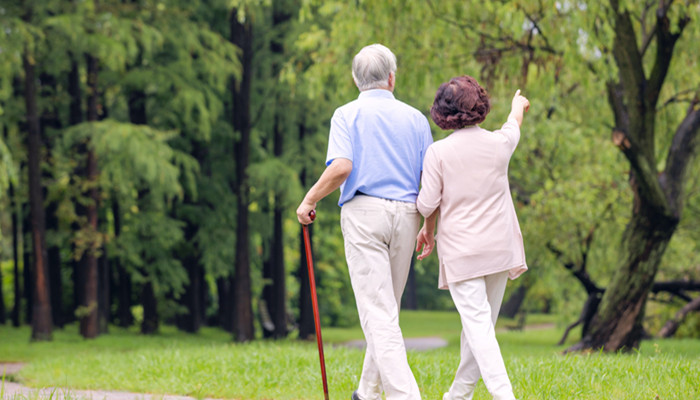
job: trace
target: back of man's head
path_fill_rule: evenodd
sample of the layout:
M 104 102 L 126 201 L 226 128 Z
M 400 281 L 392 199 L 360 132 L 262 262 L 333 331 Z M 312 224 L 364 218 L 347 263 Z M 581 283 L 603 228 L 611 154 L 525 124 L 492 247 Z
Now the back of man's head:
M 361 49 L 353 59 L 352 68 L 352 75 L 359 90 L 361 91 L 378 88 L 386 88 L 387 86 L 390 74 L 396 72 L 396 57 L 388 48 L 380 44 L 372 44 Z

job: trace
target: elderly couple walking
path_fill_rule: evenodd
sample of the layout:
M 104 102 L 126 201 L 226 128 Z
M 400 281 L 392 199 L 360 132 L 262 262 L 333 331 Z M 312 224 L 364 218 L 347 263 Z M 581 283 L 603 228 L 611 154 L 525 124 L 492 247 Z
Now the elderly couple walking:
M 522 238 L 508 183 L 508 163 L 519 141 L 523 114 L 529 107 L 529 101 L 516 91 L 510 114 L 500 130 L 491 132 L 478 127 L 490 110 L 488 95 L 471 76 L 459 76 L 439 86 L 430 114 L 435 123 L 443 129 L 455 130 L 448 137 L 433 143 L 428 120 L 419 111 L 394 98 L 393 92 L 396 81 L 396 57 L 388 48 L 375 43 L 362 49 L 353 59 L 352 75 L 360 93 L 357 99 L 338 108 L 332 117 L 325 171 L 308 192 L 296 211 L 301 224 L 312 224 L 309 214 L 325 196 L 340 187 L 341 225 L 348 269 L 367 346 L 359 387 L 352 395 L 353 400 L 380 400 L 384 391 L 387 400 L 420 399 L 421 394 L 408 362 L 399 322 L 400 301 L 408 275 L 414 244 L 420 260 L 427 257 L 434 249 L 436 221 L 438 226 L 439 289 L 449 289 L 462 321 L 460 361 L 453 383 L 442 400 L 471 399 L 480 377 L 494 399 L 515 399 L 495 335 L 494 327 L 508 278 L 514 279 L 527 269 Z M 420 214 L 426 219 L 420 228 Z

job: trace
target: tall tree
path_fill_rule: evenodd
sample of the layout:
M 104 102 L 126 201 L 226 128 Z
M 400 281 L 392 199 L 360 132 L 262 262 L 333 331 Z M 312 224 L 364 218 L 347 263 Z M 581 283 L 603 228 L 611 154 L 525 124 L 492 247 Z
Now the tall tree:
M 236 182 L 237 208 L 236 253 L 233 294 L 234 298 L 234 336 L 236 341 L 244 342 L 254 339 L 254 334 L 250 264 L 249 220 L 249 197 L 250 191 L 248 175 L 251 130 L 250 101 L 252 74 L 253 44 L 253 28 L 249 10 L 234 9 L 231 13 L 230 20 L 230 39 L 241 51 L 240 59 L 242 70 L 240 78 L 233 81 L 232 93 L 233 97 L 232 124 L 234 129 L 238 134 L 238 139 L 235 145 L 234 156 L 236 160 Z
M 60 242 L 56 239 L 59 235 L 58 200 L 50 195 L 47 187 L 53 178 L 51 168 L 43 168 L 42 173 L 43 183 L 43 193 L 47 203 L 45 208 L 47 236 L 47 250 L 49 270 L 49 276 L 51 299 L 52 319 L 55 326 L 60 328 L 64 326 L 63 287 L 61 253 Z M 40 113 L 40 127 L 42 131 L 42 136 L 45 140 L 45 147 L 46 151 L 44 159 L 50 162 L 54 151 L 55 133 L 61 129 L 61 124 L 59 112 L 58 90 L 56 76 L 52 73 L 45 71 L 40 74 L 40 98 L 48 100 Z
M 286 192 L 290 189 L 275 184 L 272 188 L 272 234 L 269 240 L 269 247 L 267 257 L 264 263 L 263 278 L 270 281 L 263 289 L 263 297 L 266 308 L 269 312 L 272 331 L 265 330 L 264 333 L 275 338 L 282 338 L 287 336 L 287 326 L 288 322 L 286 272 L 284 257 L 284 239 L 283 218 L 286 208 Z M 289 124 L 294 121 L 288 117 L 287 111 L 291 102 L 289 98 L 289 88 L 281 84 L 280 74 L 288 57 L 286 46 L 287 35 L 290 30 L 291 10 L 292 2 L 285 0 L 277 0 L 272 3 L 272 19 L 270 49 L 271 79 L 268 81 L 273 82 L 273 98 L 275 103 L 271 109 L 271 139 L 272 155 L 276 161 L 280 162 L 276 168 L 284 168 L 285 140 Z
M 602 299 L 597 313 L 592 320 L 588 334 L 574 348 L 602 348 L 608 351 L 637 348 L 644 334 L 643 321 L 646 302 L 663 256 L 680 220 L 685 202 L 684 189 L 688 176 L 688 169 L 698 150 L 700 126 L 700 96 L 697 92 L 684 118 L 676 128 L 666 155 L 664 167 L 658 170 L 659 158 L 656 150 L 658 130 L 657 126 L 659 98 L 674 56 L 674 49 L 691 19 L 692 8 L 686 8 L 677 2 L 660 0 L 655 7 L 655 21 L 651 31 L 645 31 L 644 26 L 635 28 L 633 10 L 616 0 L 610 0 L 609 7 L 614 37 L 612 47 L 612 54 L 619 71 L 617 79 L 607 82 L 609 104 L 614 113 L 613 140 L 630 164 L 630 183 L 634 199 L 632 214 L 623 235 L 621 254 L 613 277 Z M 645 58 L 647 51 L 651 52 L 652 66 L 648 74 L 645 68 Z M 655 6 L 647 2 L 642 16 Z M 678 15 L 672 21 L 671 12 Z
M 35 60 L 33 51 L 27 46 L 23 55 L 23 60 L 25 79 L 25 100 L 27 124 L 28 179 L 29 189 L 31 221 L 31 234 L 33 249 L 34 291 L 32 317 L 32 340 L 43 341 L 52 339 L 52 323 L 47 257 L 45 238 L 45 219 L 41 178 L 41 153 L 42 143 L 37 103 Z M 33 11 L 29 8 L 26 12 L 25 21 L 31 24 Z

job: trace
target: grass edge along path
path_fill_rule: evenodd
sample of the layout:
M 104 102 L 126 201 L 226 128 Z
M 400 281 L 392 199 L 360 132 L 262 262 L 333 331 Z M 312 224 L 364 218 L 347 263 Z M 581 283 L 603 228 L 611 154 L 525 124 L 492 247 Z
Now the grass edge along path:
M 323 399 L 315 342 L 301 342 L 294 340 L 268 341 L 234 344 L 227 333 L 207 328 L 197 335 L 182 334 L 169 327 L 154 337 L 144 337 L 134 332 L 115 329 L 109 334 L 90 341 L 82 340 L 73 326 L 57 332 L 53 343 L 29 343 L 29 330 L 0 327 L 0 361 L 24 361 L 28 364 L 15 378 L 32 387 L 60 387 L 77 389 L 115 390 L 139 393 L 173 394 L 198 398 L 263 399 Z M 561 347 L 554 346 L 561 333 L 560 329 L 498 333 L 502 351 L 518 399 L 700 399 L 700 340 L 645 341 L 640 351 L 629 354 L 610 355 L 597 353 L 561 356 Z M 425 336 L 428 332 L 443 337 L 450 344 L 445 348 L 422 352 L 409 352 L 408 358 L 425 399 L 439 399 L 449 387 L 458 361 L 459 321 L 455 312 L 453 322 L 449 313 L 402 313 L 402 326 L 407 337 Z M 338 346 L 340 342 L 355 336 L 356 328 L 345 330 L 323 329 L 331 399 L 347 399 L 356 387 L 364 353 L 360 350 Z M 480 383 L 474 400 L 491 399 L 484 386 Z

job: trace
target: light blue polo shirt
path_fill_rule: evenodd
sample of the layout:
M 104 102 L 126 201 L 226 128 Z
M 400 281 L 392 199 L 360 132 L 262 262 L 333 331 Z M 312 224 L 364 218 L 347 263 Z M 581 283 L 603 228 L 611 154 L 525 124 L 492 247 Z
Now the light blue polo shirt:
M 353 162 L 352 172 L 340 187 L 341 193 L 339 201 L 340 206 L 354 197 L 358 192 L 375 197 L 408 202 L 415 202 L 419 191 L 420 177 L 424 157 L 428 147 L 433 141 L 428 121 L 425 116 L 416 109 L 396 99 L 391 91 L 380 89 L 374 89 L 361 92 L 357 99 L 338 108 L 332 116 L 326 165 L 329 165 L 335 158 L 346 158 Z

